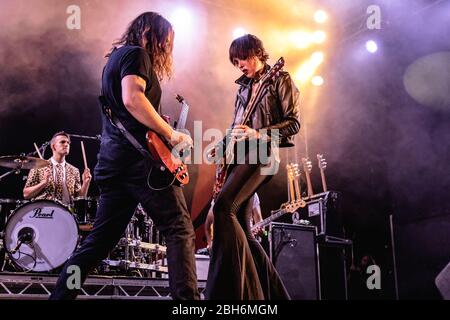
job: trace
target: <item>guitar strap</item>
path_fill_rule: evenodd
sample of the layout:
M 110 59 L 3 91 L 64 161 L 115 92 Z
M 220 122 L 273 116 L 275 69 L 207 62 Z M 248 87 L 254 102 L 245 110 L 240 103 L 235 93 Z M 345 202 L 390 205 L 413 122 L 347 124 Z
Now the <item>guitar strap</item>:
M 103 86 L 101 92 L 98 98 L 103 113 L 115 128 L 116 127 L 126 138 L 145 158 L 149 158 L 153 160 L 153 158 L 150 153 L 145 149 L 143 147 L 125 127 L 122 123 L 117 117 L 113 115 L 111 108 L 110 108 L 106 98 L 103 93 Z M 102 73 L 102 79 L 103 79 L 105 68 L 103 68 Z
M 111 107 L 107 106 L 106 99 L 102 94 L 98 98 L 102 107 L 102 111 L 105 115 L 110 121 L 112 125 L 116 127 L 126 138 L 145 158 L 153 159 L 150 153 L 145 149 L 143 147 L 135 138 L 125 127 L 121 121 L 116 117 L 112 113 Z

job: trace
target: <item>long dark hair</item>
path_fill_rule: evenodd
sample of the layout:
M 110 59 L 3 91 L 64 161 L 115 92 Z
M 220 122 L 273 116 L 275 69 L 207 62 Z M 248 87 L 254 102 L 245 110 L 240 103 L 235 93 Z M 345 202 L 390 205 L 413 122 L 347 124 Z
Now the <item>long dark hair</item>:
M 122 45 L 129 45 L 142 46 L 142 35 L 144 35 L 147 41 L 145 48 L 149 54 L 153 68 L 159 79 L 161 80 L 165 77 L 170 78 L 172 74 L 172 68 L 173 60 L 172 56 L 174 33 L 172 24 L 159 14 L 154 12 L 146 12 L 141 14 L 132 21 L 121 38 L 113 42 L 113 46 Z M 107 56 L 111 55 L 112 49 L 111 51 Z
M 255 36 L 250 34 L 245 35 L 235 39 L 231 44 L 229 50 L 229 59 L 232 64 L 235 65 L 234 59 L 246 60 L 247 58 L 255 56 L 264 63 L 268 60 L 269 56 L 265 49 L 263 44 L 261 40 Z

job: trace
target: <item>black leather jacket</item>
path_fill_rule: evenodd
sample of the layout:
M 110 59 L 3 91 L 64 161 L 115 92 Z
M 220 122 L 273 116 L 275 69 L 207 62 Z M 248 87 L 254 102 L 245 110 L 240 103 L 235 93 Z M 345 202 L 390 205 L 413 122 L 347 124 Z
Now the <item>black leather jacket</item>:
M 293 146 L 293 136 L 300 130 L 299 113 L 299 91 L 292 80 L 288 72 L 281 71 L 279 76 L 264 83 L 262 88 L 263 92 L 256 102 L 256 106 L 249 120 L 248 126 L 257 129 L 267 129 L 270 134 L 270 129 L 279 129 L 280 147 L 286 147 Z M 247 77 L 244 75 L 235 81 L 240 87 L 236 95 L 234 118 L 232 126 L 240 124 L 243 113 L 250 99 L 251 89 L 253 79 Z M 265 65 L 266 71 L 270 68 L 269 65 Z

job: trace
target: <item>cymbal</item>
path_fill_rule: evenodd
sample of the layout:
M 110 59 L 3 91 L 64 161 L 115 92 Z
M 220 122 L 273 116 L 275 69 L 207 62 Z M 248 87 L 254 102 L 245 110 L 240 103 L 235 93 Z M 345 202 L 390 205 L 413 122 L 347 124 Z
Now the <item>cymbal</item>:
M 0 158 L 0 166 L 18 170 L 23 169 L 33 169 L 42 168 L 48 165 L 50 163 L 46 160 L 42 159 L 33 157 L 21 156 L 3 156 L 1 157 Z

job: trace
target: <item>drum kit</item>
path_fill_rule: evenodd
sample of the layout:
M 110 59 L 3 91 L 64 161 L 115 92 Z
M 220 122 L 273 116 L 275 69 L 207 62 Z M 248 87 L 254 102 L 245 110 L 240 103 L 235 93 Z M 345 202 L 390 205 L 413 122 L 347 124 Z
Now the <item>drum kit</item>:
M 92 229 L 98 204 L 98 199 L 94 197 L 82 197 L 73 199 L 72 205 L 65 205 L 58 201 L 52 200 L 32 200 L 0 199 L 0 271 L 41 272 L 58 272 L 63 265 L 82 242 Z M 111 274 L 144 277 L 165 277 L 168 272 L 165 259 L 166 249 L 163 238 L 159 233 L 154 224 L 139 204 L 134 215 L 121 239 L 117 245 L 95 270 L 97 274 L 107 275 Z M 25 156 L 7 156 L 0 158 L 0 165 L 15 170 L 41 168 L 48 164 L 47 160 Z

